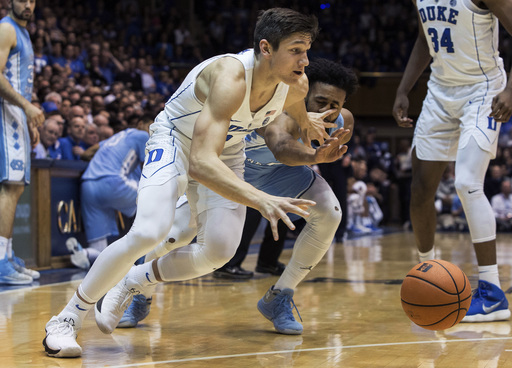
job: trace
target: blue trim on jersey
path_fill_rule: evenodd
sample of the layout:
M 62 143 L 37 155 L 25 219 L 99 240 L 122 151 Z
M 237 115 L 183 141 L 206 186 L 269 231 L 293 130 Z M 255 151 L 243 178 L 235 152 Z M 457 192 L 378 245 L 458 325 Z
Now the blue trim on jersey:
M 191 86 L 194 82 L 192 82 L 188 85 L 180 92 L 174 97 L 171 97 L 167 103 L 166 104 L 170 103 L 171 102 L 177 98 Z
M 180 116 L 175 118 L 170 119 L 167 121 L 171 122 L 175 120 L 176 120 L 186 117 L 196 114 L 201 112 L 201 110 L 198 110 L 198 111 L 183 115 Z M 171 131 L 172 133 L 172 130 Z

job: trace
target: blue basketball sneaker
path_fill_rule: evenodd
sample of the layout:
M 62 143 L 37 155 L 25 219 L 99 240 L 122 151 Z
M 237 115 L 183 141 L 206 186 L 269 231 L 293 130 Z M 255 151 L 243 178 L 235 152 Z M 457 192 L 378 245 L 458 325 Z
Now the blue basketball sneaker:
M 294 290 L 288 288 L 281 290 L 275 289 L 273 285 L 267 292 L 262 299 L 258 300 L 257 307 L 261 314 L 272 322 L 276 331 L 283 334 L 298 335 L 302 333 L 303 327 L 300 323 L 295 320 L 292 310 L 292 306 L 296 309 L 300 319 L 300 315 L 293 301 Z
M 478 288 L 474 290 L 470 307 L 466 315 L 461 322 L 489 322 L 509 319 L 511 313 L 508 307 L 508 301 L 503 291 L 497 286 L 486 281 L 480 280 L 478 284 Z
M 22 259 L 16 256 L 15 255 L 13 250 L 12 255 L 13 256 L 9 260 L 14 269 L 18 272 L 29 276 L 34 280 L 39 279 L 41 274 L 37 271 L 30 269 L 26 268 L 25 263 Z
M 29 284 L 33 282 L 33 278 L 28 275 L 18 272 L 14 267 L 12 263 L 11 263 L 6 255 L 3 259 L 0 260 L 0 284 L 15 285 Z
M 137 295 L 134 295 L 132 302 L 124 313 L 117 327 L 118 328 L 132 328 L 136 327 L 138 323 L 148 316 L 150 309 L 152 298 L 146 298 L 146 296 L 141 294 Z

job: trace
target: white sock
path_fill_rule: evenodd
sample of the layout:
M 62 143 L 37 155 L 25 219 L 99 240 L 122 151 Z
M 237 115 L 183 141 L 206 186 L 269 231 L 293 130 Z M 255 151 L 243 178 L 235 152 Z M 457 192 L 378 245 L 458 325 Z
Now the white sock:
M 94 307 L 95 301 L 91 300 L 83 291 L 80 285 L 77 291 L 73 296 L 66 306 L 61 312 L 58 316 L 59 320 L 68 322 L 74 327 L 75 331 L 79 331 L 81 329 L 82 323 L 89 311 Z M 80 297 L 77 295 L 80 294 Z
M 9 238 L 8 241 L 7 245 L 6 252 L 8 259 L 12 259 L 13 257 L 12 242 L 12 238 Z
M 435 250 L 433 246 L 432 249 L 429 251 L 424 253 L 418 251 L 419 257 L 420 262 L 424 262 L 430 260 L 435 259 Z
M 127 288 L 134 288 L 138 290 L 142 294 L 147 297 L 149 297 L 153 294 L 158 283 L 154 274 L 152 265 L 153 261 L 146 263 L 132 267 L 128 274 L 127 283 Z
M 8 239 L 0 236 L 0 260 L 3 260 L 6 256 L 8 243 Z
M 488 282 L 497 286 L 501 289 L 498 270 L 498 265 L 496 264 L 494 265 L 484 266 L 480 266 L 478 267 L 479 273 L 479 280 L 487 281 Z

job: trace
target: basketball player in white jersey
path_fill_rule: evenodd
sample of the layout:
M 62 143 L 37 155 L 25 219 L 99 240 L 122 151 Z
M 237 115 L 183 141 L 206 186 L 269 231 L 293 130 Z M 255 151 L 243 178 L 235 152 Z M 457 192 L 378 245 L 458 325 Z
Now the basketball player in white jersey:
M 192 244 L 200 251 L 192 253 L 177 253 L 171 265 L 177 281 L 207 274 L 226 263 L 234 254 L 239 243 L 244 220 L 245 206 L 250 206 L 260 211 L 272 225 L 273 232 L 277 235 L 277 222 L 280 218 L 291 228 L 295 228 L 286 213 L 290 212 L 305 217 L 309 216 L 308 208 L 316 203 L 309 200 L 279 197 L 266 194 L 242 180 L 244 160 L 244 138 L 248 132 L 267 125 L 284 110 L 304 128 L 311 125 L 303 102 L 308 88 L 304 70 L 308 63 L 307 53 L 318 31 L 318 22 L 314 16 L 304 15 L 288 9 L 274 8 L 262 13 L 256 25 L 254 39 L 255 48 L 239 54 L 220 55 L 206 60 L 191 71 L 152 124 L 146 148 L 147 152 L 139 186 L 137 211 L 133 226 L 124 237 L 113 243 L 100 254 L 76 292 L 64 309 L 47 323 L 44 344 L 47 354 L 56 357 L 75 357 L 81 355 L 81 348 L 76 341 L 76 336 L 86 315 L 95 303 L 97 324 L 104 333 L 112 333 L 132 298 L 127 288 L 113 288 L 126 274 L 136 260 L 150 251 L 164 239 L 173 224 L 177 200 L 186 191 L 191 208 L 198 225 L 197 243 Z M 143 277 L 153 282 L 161 281 L 160 270 L 156 267 Z M 334 126 L 318 119 L 321 135 L 316 135 L 322 140 L 328 136 L 323 127 Z M 339 146 L 339 157 L 347 148 Z
M 498 51 L 498 20 L 512 35 L 512 0 L 413 0 L 418 10 L 419 18 L 419 34 L 397 92 L 392 114 L 400 127 L 412 127 L 412 121 L 408 116 L 408 94 L 429 63 L 432 71 L 428 85 L 428 92 L 415 128 L 412 153 L 413 165 L 413 176 L 411 190 L 411 221 L 421 262 L 435 258 L 434 243 L 436 224 L 434 197 L 443 172 L 449 161 L 456 161 L 455 185 L 466 215 L 479 267 L 479 284 L 473 295 L 472 304 L 462 322 L 484 322 L 508 319 L 510 315 L 507 300 L 501 288 L 498 271 L 496 252 L 496 223 L 492 209 L 483 191 L 484 178 L 490 160 L 495 157 L 499 132 L 501 123 L 508 121 L 512 114 L 512 78 L 507 82 L 507 75 Z
M 299 140 L 298 127 L 292 119 L 282 113 L 272 124 L 246 135 L 245 180 L 259 189 L 274 195 L 309 199 L 318 203 L 311 210 L 307 223 L 300 233 L 295 243 L 292 256 L 282 275 L 258 303 L 258 308 L 265 317 L 272 321 L 276 331 L 285 334 L 301 334 L 304 327 L 294 319 L 292 308 L 292 300 L 296 287 L 309 273 L 325 254 L 331 244 L 341 219 L 341 207 L 334 193 L 325 180 L 312 170 L 308 165 L 332 161 L 329 140 L 315 150 L 311 149 L 307 155 Z M 340 64 L 326 59 L 319 59 L 312 62 L 305 70 L 309 80 L 309 90 L 306 102 L 308 111 L 325 114 L 325 120 L 336 124 L 336 128 L 329 129 L 330 136 L 337 136 L 340 144 L 348 142 L 353 131 L 354 119 L 350 111 L 343 107 L 346 97 L 354 93 L 357 86 L 357 78 L 354 73 Z M 146 262 L 156 259 L 151 263 L 132 267 L 125 280 L 120 282 L 136 288 L 140 294 L 135 295 L 134 300 L 123 316 L 118 327 L 133 327 L 149 313 L 149 299 L 152 295 L 156 284 L 150 282 L 143 276 L 154 267 L 162 270 L 161 275 L 165 281 L 173 281 L 172 261 L 177 252 L 194 252 L 199 250 L 192 246 L 187 246 L 197 232 L 190 228 L 190 208 L 185 202 L 176 211 L 177 220 L 168 236 L 169 241 L 161 244 L 152 252 L 146 256 Z
M 12 249 L 12 239 L 16 207 L 25 187 L 30 181 L 30 155 L 32 148 L 38 141 L 39 135 L 37 129 L 44 121 L 44 115 L 43 111 L 31 103 L 33 84 L 33 70 L 34 56 L 30 36 L 26 28 L 28 22 L 32 17 L 36 4 L 35 0 L 11 0 L 8 15 L 0 20 L 0 284 L 18 285 L 30 283 L 40 277 L 39 272 L 25 268 L 23 260 L 15 256 Z

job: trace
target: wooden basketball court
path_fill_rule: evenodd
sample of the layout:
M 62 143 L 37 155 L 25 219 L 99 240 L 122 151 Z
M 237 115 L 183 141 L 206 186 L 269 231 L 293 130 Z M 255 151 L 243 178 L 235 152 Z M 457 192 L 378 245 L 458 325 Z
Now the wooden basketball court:
M 209 367 L 362 367 L 481 368 L 512 367 L 512 339 L 510 322 L 460 324 L 448 330 L 436 332 L 425 330 L 412 324 L 402 310 L 399 297 L 401 280 L 417 261 L 412 232 L 400 232 L 379 236 L 369 236 L 334 244 L 323 259 L 296 291 L 294 300 L 303 319 L 304 333 L 298 336 L 281 335 L 274 332 L 272 324 L 260 315 L 255 305 L 277 277 L 258 274 L 251 280 L 236 282 L 215 279 L 210 275 L 192 281 L 160 285 L 154 298 L 150 315 L 134 329 L 118 329 L 111 335 L 103 335 L 96 326 L 93 311 L 89 315 L 77 340 L 85 351 L 79 359 L 58 359 L 47 357 L 42 346 L 45 323 L 63 308 L 80 282 L 83 273 L 75 275 L 76 280 L 0 292 L 0 367 Z M 475 286 L 476 262 L 468 234 L 447 233 L 436 235 L 440 258 L 460 265 Z M 498 234 L 498 252 L 502 288 L 509 289 L 512 261 L 511 234 Z M 250 254 L 243 266 L 248 269 L 254 269 L 257 254 Z M 287 262 L 292 250 L 286 249 L 280 260 Z

